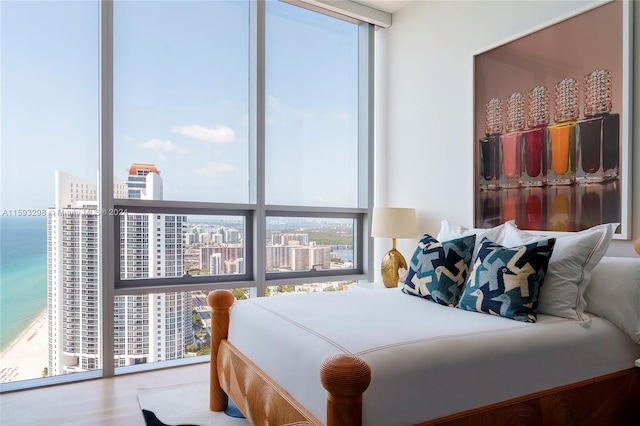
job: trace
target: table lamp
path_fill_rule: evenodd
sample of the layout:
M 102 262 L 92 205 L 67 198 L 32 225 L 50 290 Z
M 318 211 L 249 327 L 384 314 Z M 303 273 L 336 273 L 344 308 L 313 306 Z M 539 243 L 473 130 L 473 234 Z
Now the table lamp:
M 417 230 L 415 209 L 411 208 L 398 208 L 374 207 L 372 217 L 372 224 L 371 237 L 392 238 L 392 248 L 384 257 L 381 264 L 381 274 L 384 285 L 388 288 L 397 287 L 399 279 L 398 271 L 401 267 L 408 270 L 407 264 L 405 259 L 400 252 L 396 250 L 396 238 L 415 238 Z

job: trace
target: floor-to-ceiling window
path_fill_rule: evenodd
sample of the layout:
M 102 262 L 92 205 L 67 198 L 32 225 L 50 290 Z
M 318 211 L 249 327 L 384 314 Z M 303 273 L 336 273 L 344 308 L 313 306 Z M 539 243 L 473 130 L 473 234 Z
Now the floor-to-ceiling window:
M 207 284 L 247 278 L 245 244 L 249 206 L 249 107 L 250 3 L 245 1 L 172 1 L 168 2 L 114 2 L 113 7 L 113 170 L 127 189 L 114 199 L 122 212 L 119 216 L 119 293 L 114 298 L 114 352 L 116 369 L 153 362 L 177 360 L 207 353 L 209 320 L 206 299 Z M 201 278 L 202 287 L 173 292 L 184 284 L 186 275 Z M 221 203 L 243 203 L 247 212 L 239 215 L 218 208 Z M 143 286 L 140 279 L 155 280 L 157 290 L 132 293 L 127 289 Z M 165 200 L 181 206 L 196 202 L 196 210 L 178 209 L 168 214 Z M 132 212 L 131 200 L 142 204 L 138 212 Z M 165 285 L 174 285 L 172 291 L 163 291 Z M 214 209 L 226 214 L 212 214 Z
M 77 372 L 76 378 L 105 376 L 163 365 L 207 360 L 211 319 L 205 295 L 214 288 L 230 288 L 238 299 L 284 293 L 342 290 L 348 282 L 367 278 L 369 238 L 366 231 L 371 189 L 371 138 L 369 121 L 372 95 L 368 89 L 371 69 L 362 69 L 372 51 L 372 28 L 276 1 L 232 1 L 106 2 L 2 2 L 1 9 L 2 240 L 0 293 L 2 305 L 2 391 L 52 382 L 51 376 Z M 11 373 L 4 350 L 37 342 L 43 346 L 45 363 L 28 377 Z M 5 307 L 17 304 L 32 312 L 9 335 L 6 331 L 26 309 L 17 309 L 15 319 Z M 33 290 L 15 280 L 33 269 Z M 37 341 L 23 333 L 30 324 L 36 327 Z M 24 383 L 23 379 L 46 378 Z
M 265 116 L 265 201 L 267 206 L 282 206 L 267 210 L 266 272 L 269 279 L 310 276 L 308 271 L 345 276 L 345 271 L 357 271 L 362 265 L 355 249 L 360 233 L 359 198 L 358 186 L 359 170 L 358 106 L 359 102 L 358 77 L 358 26 L 350 23 L 281 2 L 266 2 Z M 299 291 L 324 291 L 342 289 L 346 282 L 338 280 L 317 282 L 312 277 L 307 284 L 271 285 L 268 294 Z M 335 216 L 339 209 L 346 210 L 342 216 Z
M 0 205 L 0 383 L 10 383 L 100 369 L 99 270 L 100 265 L 97 203 L 100 91 L 99 81 L 100 71 L 100 5 L 95 2 L 35 2 L 3 1 L 0 5 L 0 101 L 1 178 Z

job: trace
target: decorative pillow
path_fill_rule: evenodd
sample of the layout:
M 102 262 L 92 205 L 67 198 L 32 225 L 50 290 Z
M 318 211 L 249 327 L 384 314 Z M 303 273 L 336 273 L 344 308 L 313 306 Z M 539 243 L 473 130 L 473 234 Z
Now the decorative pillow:
M 455 306 L 468 275 L 475 241 L 475 234 L 450 241 L 440 242 L 426 233 L 419 242 L 410 262 L 408 274 L 402 289 L 405 293 L 425 298 L 440 304 L 448 306 Z
M 539 291 L 544 279 L 555 242 L 554 238 L 544 240 L 516 247 L 506 248 L 483 237 L 478 256 L 457 307 L 461 309 L 487 313 L 525 322 L 536 322 Z
M 538 311 L 542 313 L 572 319 L 586 324 L 591 320 L 585 313 L 586 303 L 583 296 L 590 282 L 590 273 L 607 251 L 614 231 L 619 224 L 602 224 L 580 232 L 563 234 L 556 236 L 556 245 L 550 260 L 545 284 L 541 290 Z M 549 237 L 531 234 L 518 229 L 514 224 L 507 224 L 505 232 L 505 245 L 511 246 L 530 243 Z
M 584 295 L 587 305 L 587 312 L 594 314 L 607 319 L 630 336 L 634 342 L 640 343 L 640 258 L 627 258 L 603 257 L 591 274 L 591 282 Z
M 463 236 L 476 235 L 476 240 L 475 247 L 472 259 L 472 264 L 475 263 L 482 238 L 486 237 L 486 238 L 499 244 L 503 244 L 506 223 L 515 224 L 515 221 L 512 220 L 500 225 L 487 229 L 469 229 L 462 226 L 446 220 L 442 220 L 440 230 L 436 238 L 440 241 L 445 241 L 463 237 Z

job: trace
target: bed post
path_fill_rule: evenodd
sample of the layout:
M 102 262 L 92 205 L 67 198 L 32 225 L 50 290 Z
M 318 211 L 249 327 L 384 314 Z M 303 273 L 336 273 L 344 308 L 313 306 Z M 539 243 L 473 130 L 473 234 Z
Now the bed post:
M 228 397 L 222 389 L 218 378 L 217 363 L 217 357 L 220 344 L 223 339 L 227 339 L 230 317 L 230 309 L 235 300 L 233 294 L 228 290 L 219 289 L 210 292 L 207 298 L 208 305 L 212 308 L 211 324 L 210 357 L 210 411 L 222 411 L 226 409 L 228 404 Z
M 323 387 L 328 391 L 327 404 L 327 426 L 339 426 L 344 425 L 357 426 L 362 425 L 362 395 L 369 385 L 371 378 L 371 372 L 369 366 L 358 357 L 346 354 L 339 354 L 327 358 L 320 367 L 320 377 Z

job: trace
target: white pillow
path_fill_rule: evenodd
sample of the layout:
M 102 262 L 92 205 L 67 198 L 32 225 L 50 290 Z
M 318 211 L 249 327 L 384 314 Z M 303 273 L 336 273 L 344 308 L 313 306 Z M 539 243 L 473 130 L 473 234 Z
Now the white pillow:
M 482 238 L 486 237 L 490 240 L 504 246 L 503 242 L 505 230 L 505 224 L 508 223 L 514 226 L 515 222 L 513 220 L 489 229 L 469 229 L 460 225 L 450 222 L 447 220 L 442 220 L 440 230 L 436 238 L 439 241 L 448 241 L 470 235 L 476 235 L 475 246 L 471 264 L 472 266 L 474 264 L 480 247 Z
M 551 257 L 546 275 L 541 287 L 537 312 L 567 318 L 586 323 L 590 322 L 590 318 L 584 312 L 587 305 L 583 295 L 589 285 L 591 272 L 607 251 L 614 232 L 619 224 L 603 224 L 578 232 L 556 235 L 556 243 Z M 506 223 L 503 246 L 511 247 L 526 244 L 548 238 L 548 236 L 534 235 L 521 230 L 511 223 Z
M 591 276 L 591 282 L 584 296 L 587 304 L 587 311 L 591 313 L 607 319 L 613 323 L 630 336 L 634 342 L 640 343 L 640 258 L 626 258 L 604 257 L 593 270 Z

